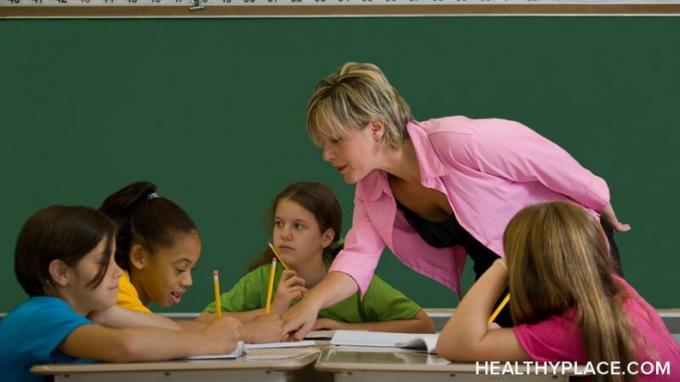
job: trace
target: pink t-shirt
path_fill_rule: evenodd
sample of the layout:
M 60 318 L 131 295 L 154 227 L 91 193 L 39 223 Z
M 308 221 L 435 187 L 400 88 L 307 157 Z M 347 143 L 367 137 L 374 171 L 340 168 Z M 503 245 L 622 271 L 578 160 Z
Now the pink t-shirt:
M 630 318 L 639 363 L 650 361 L 670 362 L 670 373 L 665 375 L 637 375 L 639 381 L 680 381 L 680 346 L 670 333 L 657 313 L 627 282 L 617 277 L 629 296 L 624 303 L 624 308 Z M 523 324 L 515 326 L 513 330 L 517 340 L 533 361 L 543 362 L 571 361 L 583 364 L 587 361 L 580 330 L 574 323 L 575 311 L 572 309 L 559 316 L 554 316 L 534 324 Z M 626 371 L 626 365 L 620 365 L 622 371 Z M 639 364 L 633 370 L 640 370 Z

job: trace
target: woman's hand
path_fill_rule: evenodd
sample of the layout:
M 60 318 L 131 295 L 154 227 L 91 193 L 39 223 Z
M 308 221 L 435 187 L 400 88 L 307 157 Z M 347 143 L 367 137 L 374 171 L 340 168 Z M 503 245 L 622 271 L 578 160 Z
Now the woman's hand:
M 306 335 L 313 328 L 316 321 L 319 310 L 343 300 L 358 291 L 358 287 L 354 280 L 347 274 L 340 272 L 331 272 L 308 293 L 304 297 L 302 301 L 288 310 L 283 316 L 284 324 L 284 338 L 289 335 L 295 340 L 302 340 Z
M 284 315 L 284 333 L 289 334 L 293 340 L 302 340 L 315 324 L 318 313 L 321 308 L 321 304 L 314 300 L 311 296 L 308 296 L 298 304 L 289 309 Z
M 628 224 L 621 223 L 616 216 L 616 215 L 610 202 L 598 212 L 606 222 L 610 225 L 614 232 L 626 232 L 631 230 L 631 226 Z
M 272 303 L 272 311 L 278 314 L 284 314 L 293 300 L 303 297 L 301 296 L 308 291 L 304 286 L 305 284 L 305 280 L 298 276 L 294 270 L 288 269 L 283 271 L 283 273 L 278 285 L 277 291 Z

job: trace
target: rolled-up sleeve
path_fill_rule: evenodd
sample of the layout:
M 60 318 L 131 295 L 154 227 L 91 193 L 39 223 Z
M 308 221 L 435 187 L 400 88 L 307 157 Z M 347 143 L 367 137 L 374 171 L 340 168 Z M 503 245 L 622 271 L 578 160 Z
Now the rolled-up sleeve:
M 352 277 L 357 284 L 362 298 L 366 292 L 370 283 L 385 245 L 383 240 L 375 229 L 366 211 L 363 201 L 359 198 L 355 196 L 352 225 L 345 239 L 344 249 L 339 252 L 328 272 L 333 271 L 342 272 Z
M 584 167 L 562 148 L 525 126 L 517 122 L 499 119 L 486 119 L 473 121 L 473 133 L 462 137 L 452 137 L 448 153 L 456 160 L 488 174 L 505 178 L 517 182 L 537 182 L 554 191 L 562 194 L 584 206 L 597 211 L 609 203 L 610 198 L 609 189 L 605 181 Z

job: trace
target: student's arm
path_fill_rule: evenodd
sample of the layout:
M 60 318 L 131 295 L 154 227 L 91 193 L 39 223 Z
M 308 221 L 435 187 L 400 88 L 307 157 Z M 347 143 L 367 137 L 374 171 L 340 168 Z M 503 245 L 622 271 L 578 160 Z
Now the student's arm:
M 223 311 L 222 314 L 223 317 L 230 317 L 236 319 L 242 323 L 246 323 L 251 321 L 257 317 L 265 314 L 264 309 L 256 309 L 248 311 L 240 312 L 233 312 Z M 196 321 L 206 322 L 210 322 L 215 321 L 216 317 L 215 313 L 204 311 L 197 317 Z
M 513 361 L 530 360 L 529 356 L 520 345 L 512 329 L 490 329 L 488 321 L 495 303 L 507 284 L 508 274 L 504 265 L 498 259 L 470 289 L 441 333 L 437 345 L 437 353 L 441 356 L 450 360 L 467 362 L 496 360 L 501 361 Z
M 101 311 L 93 312 L 88 316 L 91 320 L 101 325 L 116 328 L 146 326 L 174 330 L 180 330 L 183 328 L 172 320 L 159 314 L 151 313 L 147 313 L 130 310 L 117 305 Z
M 282 340 L 283 336 L 283 322 L 278 314 L 273 313 L 268 315 L 264 313 L 264 308 L 247 312 L 223 312 L 223 317 L 230 317 L 236 319 L 242 323 L 240 330 L 240 340 L 249 343 L 277 342 Z M 215 321 L 216 317 L 214 313 L 203 312 L 195 321 L 204 325 L 209 322 Z
M 315 325 L 315 329 L 339 329 L 364 330 L 421 333 L 432 333 L 436 329 L 434 323 L 430 318 L 416 303 L 401 292 L 387 283 L 376 274 L 372 279 L 365 294 L 359 302 L 359 312 L 362 322 L 356 323 L 339 322 L 327 319 L 318 319 Z
M 272 299 L 271 312 L 280 315 L 284 314 L 290 305 L 292 301 L 302 296 L 308 290 L 304 287 L 305 281 L 293 270 L 288 269 L 283 271 L 281 277 L 275 290 L 275 295 Z M 223 306 L 231 310 L 236 310 L 247 305 L 254 306 L 257 302 L 260 293 L 252 293 L 257 285 L 265 285 L 256 281 L 254 272 L 253 276 L 249 275 L 243 279 L 250 279 L 250 284 L 248 292 L 239 292 L 240 289 L 247 289 L 246 281 L 240 282 L 230 291 L 222 296 Z M 258 317 L 266 314 L 264 309 L 260 308 L 246 311 L 232 312 L 223 312 L 223 315 L 235 318 L 244 323 L 250 322 Z M 203 312 L 198 318 L 198 320 L 207 322 L 215 320 L 215 313 Z M 207 309 L 214 310 L 214 306 L 212 303 Z
M 211 323 L 207 321 L 200 321 L 197 319 L 190 320 L 184 319 L 178 319 L 173 322 L 178 325 L 182 330 L 189 331 L 200 331 L 204 329 Z
M 435 325 L 431 318 L 421 309 L 413 319 L 393 320 L 378 322 L 350 323 L 339 322 L 334 320 L 322 318 L 317 320 L 313 330 L 335 330 L 339 329 L 348 330 L 365 330 L 391 332 L 414 333 L 433 333 L 436 329 Z
M 240 323 L 232 319 L 223 319 L 211 324 L 200 332 L 174 331 L 150 327 L 126 328 L 110 328 L 95 324 L 85 325 L 79 327 L 69 334 L 59 347 L 61 351 L 73 357 L 113 362 L 156 361 L 181 358 L 194 355 L 221 354 L 233 351 L 238 341 Z

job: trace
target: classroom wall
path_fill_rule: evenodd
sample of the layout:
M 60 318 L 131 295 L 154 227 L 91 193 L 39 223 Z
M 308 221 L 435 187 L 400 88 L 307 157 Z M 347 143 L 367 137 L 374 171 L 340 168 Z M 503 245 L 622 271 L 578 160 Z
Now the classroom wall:
M 304 108 L 316 82 L 346 61 L 369 61 L 380 65 L 411 106 L 418 120 L 462 113 L 471 117 L 501 117 L 521 121 L 565 148 L 584 165 L 608 181 L 617 212 L 634 230 L 617 237 L 626 276 L 655 307 L 680 306 L 676 280 L 680 262 L 675 245 L 677 216 L 679 112 L 680 19 L 673 17 L 417 17 L 409 18 L 98 20 L 1 20 L 0 37 L 3 43 L 0 71 L 0 169 L 2 176 L 0 207 L 0 312 L 9 310 L 25 298 L 13 275 L 13 245 L 22 223 L 37 209 L 54 203 L 98 206 L 105 196 L 133 180 L 148 179 L 158 184 L 160 194 L 174 199 L 192 215 L 200 227 L 204 251 L 184 303 L 170 311 L 197 311 L 211 299 L 211 269 L 221 269 L 225 289 L 242 275 L 248 262 L 267 244 L 268 236 L 263 215 L 272 197 L 289 183 L 298 180 L 324 181 L 336 190 L 343 205 L 346 228 L 351 218 L 353 186 L 344 183 L 332 167 L 322 161 L 320 150 L 309 141 L 304 126 Z M 449 290 L 405 268 L 389 253 L 384 255 L 377 273 L 425 306 L 454 306 L 457 300 Z M 465 286 L 472 280 L 467 268 Z

